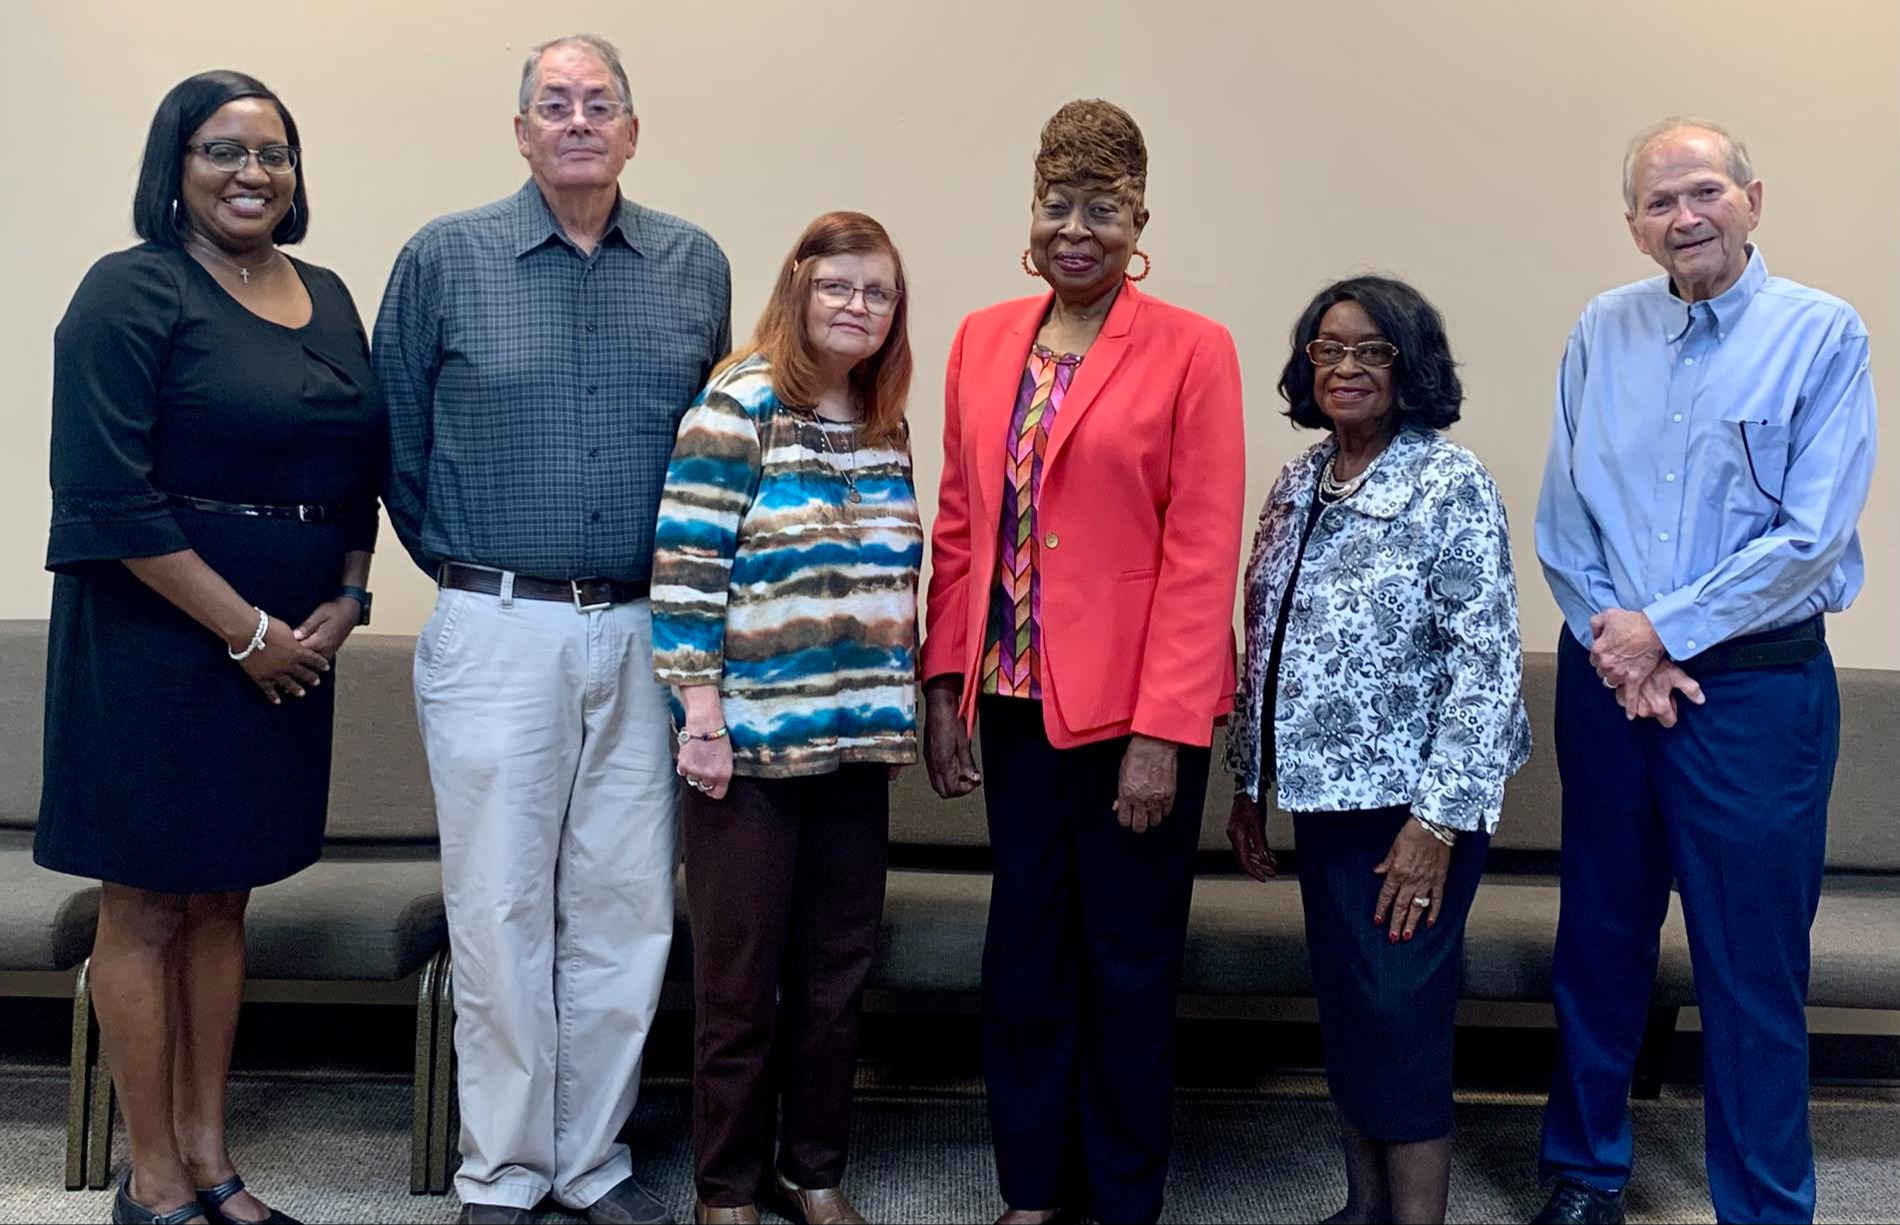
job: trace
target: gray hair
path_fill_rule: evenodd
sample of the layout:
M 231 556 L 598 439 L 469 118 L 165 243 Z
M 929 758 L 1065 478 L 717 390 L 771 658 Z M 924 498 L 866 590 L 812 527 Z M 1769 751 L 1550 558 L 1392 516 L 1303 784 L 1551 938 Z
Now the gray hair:
M 586 49 L 597 57 L 609 71 L 630 114 L 634 111 L 629 79 L 617 49 L 610 41 L 595 35 L 579 33 L 543 42 L 530 50 L 523 67 L 518 96 L 518 112 L 526 114 L 532 101 L 541 59 L 547 51 L 564 46 L 576 46 Z
M 1744 186 L 1756 178 L 1746 145 L 1720 124 L 1696 116 L 1672 116 L 1644 128 L 1631 139 L 1624 158 L 1622 185 L 1627 210 L 1633 214 L 1636 210 L 1635 173 L 1639 157 L 1655 141 L 1678 130 L 1691 129 L 1705 131 L 1716 138 L 1725 159 L 1727 174 L 1736 185 Z

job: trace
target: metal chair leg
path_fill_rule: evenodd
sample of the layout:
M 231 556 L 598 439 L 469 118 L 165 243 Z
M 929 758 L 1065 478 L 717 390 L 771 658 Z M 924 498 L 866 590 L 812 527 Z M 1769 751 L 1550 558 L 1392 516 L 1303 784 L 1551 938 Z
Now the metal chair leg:
M 454 1073 L 454 1028 L 453 965 L 452 958 L 445 950 L 437 985 L 435 1014 L 436 1032 L 434 1047 L 435 1066 L 431 1079 L 431 1130 L 429 1147 L 431 1172 L 429 1191 L 433 1194 L 445 1194 L 450 1186 L 449 1164 L 454 1134 L 451 1124 L 451 1116 L 457 1101 Z
M 97 1049 L 92 1076 L 91 1097 L 87 1133 L 86 1181 L 89 1189 L 100 1190 L 107 1188 L 110 1173 L 112 1136 L 114 1128 L 115 1095 L 109 1062 L 102 1049 Z
M 85 1145 L 88 1109 L 88 1078 L 93 1062 L 93 1028 L 89 987 L 89 958 L 78 966 L 74 982 L 65 1161 L 65 1186 L 67 1190 L 81 1190 L 85 1185 Z
M 441 966 L 447 951 L 442 951 L 430 958 L 418 976 L 417 1016 L 415 1034 L 414 1072 L 412 1094 L 411 1195 L 426 1194 L 430 1185 L 430 1104 L 436 1037 L 436 993 Z

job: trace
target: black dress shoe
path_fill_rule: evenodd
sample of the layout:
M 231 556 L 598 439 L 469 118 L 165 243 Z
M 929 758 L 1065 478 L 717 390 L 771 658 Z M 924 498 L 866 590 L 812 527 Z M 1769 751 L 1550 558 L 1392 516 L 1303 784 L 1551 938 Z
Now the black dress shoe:
M 526 1225 L 533 1218 L 530 1210 L 508 1205 L 498 1205 L 464 1202 L 457 1217 L 458 1225 Z
M 132 1199 L 130 1193 L 131 1174 L 129 1170 L 120 1184 L 112 1206 L 110 1219 L 113 1225 L 184 1225 L 205 1216 L 199 1203 L 193 1202 L 176 1209 L 160 1213 Z
M 1557 1182 L 1544 1208 L 1533 1220 L 1532 1225 L 1624 1225 L 1625 1215 L 1622 1192 L 1608 1193 L 1576 1181 L 1564 1179 Z
M 197 1189 L 196 1194 L 198 1206 L 210 1225 L 302 1225 L 297 1220 L 272 1208 L 268 1216 L 254 1223 L 242 1218 L 232 1217 L 222 1211 L 224 1203 L 244 1190 L 245 1186 L 241 1178 L 234 1176 L 214 1187 Z

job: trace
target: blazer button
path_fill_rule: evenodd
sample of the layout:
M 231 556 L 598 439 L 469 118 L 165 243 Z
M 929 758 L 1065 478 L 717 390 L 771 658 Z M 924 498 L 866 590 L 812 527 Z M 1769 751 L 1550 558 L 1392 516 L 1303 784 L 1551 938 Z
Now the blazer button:
M 1044 539 L 1044 546 L 1049 549 L 1053 550 L 1058 548 L 1060 542 L 1059 535 L 1052 531 L 1047 533 Z

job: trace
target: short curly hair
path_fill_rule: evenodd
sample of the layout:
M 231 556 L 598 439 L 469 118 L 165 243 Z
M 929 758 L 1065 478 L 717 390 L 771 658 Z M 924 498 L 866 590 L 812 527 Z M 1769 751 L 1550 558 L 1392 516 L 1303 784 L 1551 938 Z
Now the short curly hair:
M 1044 123 L 1035 160 L 1035 189 L 1039 198 L 1053 184 L 1101 188 L 1139 210 L 1144 202 L 1148 163 L 1147 149 L 1140 128 L 1125 110 L 1105 100 L 1091 99 L 1067 102 Z
M 1404 281 L 1384 276 L 1361 276 L 1335 282 L 1319 292 L 1302 313 L 1291 334 L 1292 351 L 1278 384 L 1279 393 L 1288 403 L 1287 416 L 1300 428 L 1332 429 L 1332 423 L 1314 397 L 1315 367 L 1305 352 L 1307 344 L 1318 337 L 1323 317 L 1335 304 L 1356 301 L 1399 352 L 1393 369 L 1394 411 L 1401 428 L 1441 430 L 1458 421 L 1464 395 L 1441 314 L 1415 289 Z

